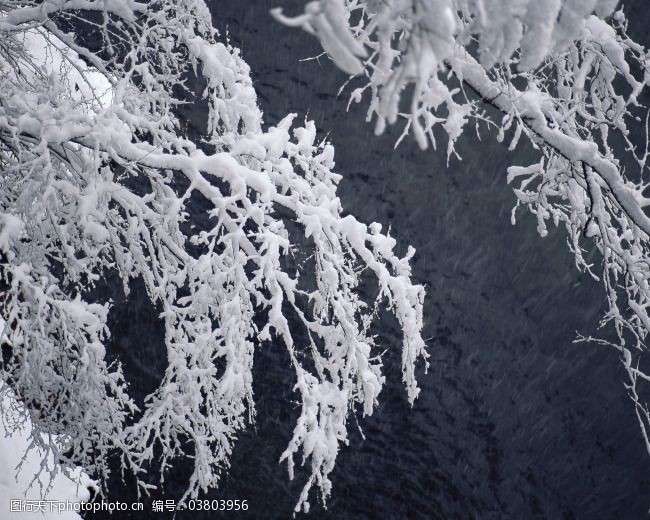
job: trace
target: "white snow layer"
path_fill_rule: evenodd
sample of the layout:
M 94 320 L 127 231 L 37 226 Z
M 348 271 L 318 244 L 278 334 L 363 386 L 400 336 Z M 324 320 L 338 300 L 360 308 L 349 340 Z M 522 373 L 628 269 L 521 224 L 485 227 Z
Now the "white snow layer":
M 2 417 L 0 424 L 0 518 L 11 520 L 33 520 L 37 518 L 41 520 L 80 520 L 80 516 L 75 511 L 63 511 L 59 513 L 58 510 L 50 511 L 51 503 L 46 503 L 45 512 L 21 511 L 11 511 L 11 500 L 31 501 L 32 506 L 37 501 L 52 501 L 76 503 L 89 501 L 90 497 L 89 487 L 95 486 L 90 478 L 78 467 L 73 473 L 70 478 L 58 472 L 50 483 L 49 471 L 53 469 L 54 463 L 52 456 L 43 461 L 42 452 L 36 449 L 27 452 L 30 442 L 31 424 L 26 422 L 15 429 L 16 422 L 22 420 L 18 413 L 20 405 L 13 396 L 5 393 L 0 406 Z M 47 468 L 41 474 L 38 479 L 34 480 L 35 475 L 39 472 L 42 463 L 47 464 Z M 22 457 L 26 458 L 19 469 Z M 0 380 L 0 387 L 5 384 Z

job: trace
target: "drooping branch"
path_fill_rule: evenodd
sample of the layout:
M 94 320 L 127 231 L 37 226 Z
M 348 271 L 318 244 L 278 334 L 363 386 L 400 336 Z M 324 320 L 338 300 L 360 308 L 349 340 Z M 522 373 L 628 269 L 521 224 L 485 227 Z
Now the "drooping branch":
M 173 457 L 190 457 L 194 467 L 183 499 L 216 486 L 228 463 L 237 435 L 255 416 L 251 376 L 255 348 L 269 340 L 287 348 L 303 409 L 290 444 L 281 457 L 293 469 L 293 457 L 301 451 L 310 473 L 296 509 L 307 508 L 311 487 L 318 486 L 324 500 L 332 490 L 329 478 L 341 443 L 346 442 L 349 414 L 371 414 L 383 384 L 381 359 L 369 328 L 379 304 L 393 311 L 403 330 L 403 378 L 411 403 L 417 396 L 416 365 L 427 358 L 421 335 L 423 288 L 412 283 L 409 263 L 413 250 L 402 259 L 393 252 L 397 241 L 382 233 L 379 224 L 364 225 L 351 216 L 342 217 L 331 144 L 319 142 L 313 122 L 296 128 L 290 115 L 265 132 L 249 71 L 235 49 L 218 42 L 203 1 L 155 2 L 147 5 L 111 0 L 100 3 L 70 2 L 1 2 L 0 89 L 0 247 L 7 257 L 0 270 L 9 286 L 5 318 L 17 326 L 4 331 L 12 354 L 1 364 L 1 376 L 30 407 L 37 431 L 59 433 L 57 449 L 64 464 L 79 464 L 99 476 L 108 474 L 107 457 L 115 450 L 146 492 L 148 486 L 140 476 L 162 447 L 162 473 Z M 119 365 L 106 363 L 108 305 L 89 301 L 87 288 L 111 271 L 119 276 L 126 292 L 131 278 L 142 278 L 150 301 L 161 309 L 168 363 L 162 382 L 139 411 L 132 402 Z M 193 140 L 184 133 L 178 110 L 188 101 L 205 103 L 208 123 Z M 206 202 L 206 221 L 192 234 L 187 226 L 196 198 Z M 377 296 L 360 292 L 361 275 L 374 277 Z M 293 268 L 290 259 L 298 248 L 308 247 L 312 254 Z M 297 328 L 307 330 L 309 344 L 300 343 Z M 35 385 L 33 369 L 42 374 Z
M 551 127 L 548 122 L 555 123 L 556 112 L 551 104 L 545 102 L 545 97 L 538 92 L 520 91 L 511 83 L 501 85 L 495 80 L 491 79 L 485 69 L 464 49 L 458 48 L 453 57 L 448 59 L 449 67 L 459 79 L 479 96 L 481 100 L 495 107 L 505 116 L 514 117 L 529 129 L 541 143 L 552 148 L 569 162 L 578 164 L 582 163 L 590 167 L 607 187 L 609 196 L 612 196 L 633 222 L 650 238 L 650 219 L 643 209 L 650 204 L 650 199 L 644 196 L 641 189 L 625 180 L 615 159 L 606 157 L 599 149 L 598 143 L 568 133 L 557 126 Z
M 281 22 L 314 33 L 337 66 L 365 84 L 351 92 L 350 101 L 359 102 L 369 96 L 367 121 L 375 120 L 375 130 L 381 134 L 387 125 L 404 121 L 404 130 L 396 144 L 411 134 L 422 148 L 435 143 L 434 130 L 441 129 L 448 137 L 447 157 L 456 153 L 456 142 L 472 119 L 496 132 L 499 141 L 512 131 L 511 151 L 523 138 L 539 152 L 539 163 L 508 168 L 508 182 L 515 184 L 516 208 L 524 206 L 536 216 L 539 234 L 546 236 L 548 222 L 565 227 L 577 267 L 603 282 L 609 308 L 600 324 L 613 323 L 618 339 L 615 345 L 628 376 L 627 388 L 634 404 L 649 454 L 648 434 L 650 414 L 639 385 L 650 379 L 641 362 L 650 328 L 650 229 L 647 170 L 649 153 L 648 108 L 638 103 L 650 82 L 650 53 L 627 35 L 627 22 L 623 11 L 615 11 L 617 0 L 503 0 L 388 0 L 381 2 L 365 0 L 321 0 L 307 4 L 304 14 L 291 18 L 276 10 L 272 13 Z M 602 276 L 584 258 L 584 249 L 596 247 L 602 258 Z M 497 112 L 483 110 L 487 104 L 496 108 Z M 609 343 L 580 336 L 579 340 Z M 409 100 L 407 113 L 399 110 Z

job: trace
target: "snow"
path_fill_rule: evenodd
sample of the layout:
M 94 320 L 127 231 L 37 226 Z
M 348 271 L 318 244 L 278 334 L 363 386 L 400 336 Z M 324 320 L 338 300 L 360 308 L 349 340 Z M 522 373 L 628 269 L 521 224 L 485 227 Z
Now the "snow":
M 112 87 L 108 78 L 98 71 L 89 67 L 74 50 L 70 48 L 54 35 L 48 34 L 40 29 L 30 29 L 21 34 L 21 42 L 29 56 L 29 65 L 25 64 L 22 71 L 34 75 L 44 72 L 49 75 L 54 74 L 65 86 L 71 98 L 77 103 L 84 104 L 95 109 L 108 106 L 112 99 Z M 0 67 L 3 63 L 3 57 L 0 55 Z M 7 65 L 6 69 L 13 71 Z
M 0 519 L 10 511 L 11 520 L 34 519 L 37 513 L 42 520 L 81 520 L 81 516 L 74 511 L 74 504 L 90 501 L 90 488 L 95 489 L 96 485 L 80 467 L 75 468 L 69 475 L 62 474 L 57 467 L 50 452 L 45 458 L 42 450 L 35 448 L 30 449 L 32 429 L 32 424 L 24 407 L 6 383 L 0 379 L 0 466 L 3 470 L 0 474 Z M 45 504 L 45 512 L 21 511 L 12 510 L 12 500 L 31 501 L 53 501 Z M 0 331 L 4 330 L 6 322 L 0 317 Z M 63 503 L 70 510 L 62 510 Z M 73 506 L 68 507 L 67 501 Z
M 55 465 L 51 454 L 43 461 L 42 453 L 36 449 L 27 451 L 30 445 L 31 422 L 23 420 L 22 406 L 4 383 L 0 380 L 0 388 L 3 395 L 0 405 L 2 415 L 0 423 L 0 466 L 3 470 L 0 474 L 0 518 L 6 518 L 7 513 L 11 511 L 11 500 L 39 501 L 44 500 L 75 503 L 86 502 L 90 499 L 89 487 L 94 487 L 94 482 L 78 467 L 69 477 L 59 472 L 50 483 L 49 476 Z M 11 520 L 31 519 L 38 518 L 46 520 L 81 520 L 79 514 L 73 511 L 50 511 L 51 504 L 58 509 L 59 505 L 53 502 L 46 504 L 45 513 L 23 512 L 10 512 Z M 38 478 L 34 480 L 43 462 L 47 465 Z

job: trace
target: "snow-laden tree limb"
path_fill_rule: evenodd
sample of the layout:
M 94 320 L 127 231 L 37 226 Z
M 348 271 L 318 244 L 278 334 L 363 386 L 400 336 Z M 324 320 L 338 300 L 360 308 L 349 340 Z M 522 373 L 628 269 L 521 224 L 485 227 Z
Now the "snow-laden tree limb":
M 349 100 L 359 102 L 369 94 L 368 121 L 375 119 L 377 133 L 402 118 L 406 122 L 400 140 L 411 132 L 422 148 L 435 143 L 434 132 L 441 129 L 448 136 L 448 156 L 456 152 L 455 145 L 470 120 L 487 124 L 501 141 L 512 130 L 511 151 L 523 138 L 539 151 L 540 159 L 537 164 L 510 167 L 507 182 L 515 184 L 517 206 L 526 206 L 537 217 L 539 234 L 546 236 L 548 220 L 566 228 L 576 265 L 604 283 L 609 309 L 601 323 L 613 322 L 619 340 L 615 345 L 630 379 L 627 384 L 650 454 L 650 414 L 640 383 L 650 379 L 642 363 L 650 321 L 650 226 L 647 172 L 649 155 L 648 108 L 638 104 L 650 81 L 650 53 L 627 35 L 627 23 L 623 11 L 615 11 L 617 0 L 385 0 L 323 0 L 307 4 L 304 14 L 291 19 L 276 9 L 273 16 L 288 25 L 299 26 L 318 37 L 329 55 L 342 70 L 361 77 L 365 84 L 352 92 Z M 597 275 L 582 254 L 594 244 L 602 256 L 602 273 Z M 409 102 L 409 111 L 399 112 L 403 102 Z M 626 172 L 624 164 L 639 167 Z M 498 110 L 485 110 L 486 103 Z
M 618 2 L 614 0 L 320 0 L 307 3 L 304 14 L 293 18 L 284 15 L 281 8 L 272 9 L 273 17 L 288 25 L 301 27 L 319 38 L 324 48 L 339 68 L 353 75 L 361 75 L 367 79 L 366 84 L 352 92 L 349 100 L 359 102 L 367 92 L 370 96 L 367 120 L 375 119 L 376 133 L 382 133 L 387 124 L 394 124 L 400 118 L 405 120 L 404 136 L 411 131 L 423 150 L 430 140 L 435 145 L 433 130 L 439 124 L 449 137 L 448 156 L 453 153 L 454 144 L 476 107 L 463 98 L 459 89 L 450 87 L 443 74 L 446 61 L 467 46 L 475 46 L 481 65 L 486 69 L 507 62 L 524 71 L 535 69 L 549 55 L 561 51 L 581 35 L 586 20 L 593 11 L 602 17 L 612 13 Z M 410 85 L 414 86 L 407 113 L 400 112 L 400 104 L 404 91 Z
M 417 397 L 416 364 L 427 357 L 421 335 L 423 288 L 410 282 L 412 248 L 403 259 L 394 253 L 396 242 L 376 224 L 367 226 L 341 212 L 331 144 L 317 141 L 315 125 L 293 126 L 293 115 L 265 131 L 247 66 L 233 48 L 218 42 L 202 0 L 141 3 L 120 0 L 35 2 L 0 0 L 0 237 L 2 288 L 0 311 L 8 324 L 3 337 L 2 377 L 28 406 L 36 430 L 57 434 L 58 443 L 46 446 L 64 465 L 80 464 L 93 475 L 107 475 L 107 457 L 117 451 L 124 467 L 138 476 L 162 447 L 162 471 L 173 456 L 191 456 L 194 468 L 184 499 L 215 486 L 228 461 L 237 434 L 254 416 L 252 369 L 256 345 L 273 338 L 287 348 L 295 373 L 295 388 L 303 407 L 290 444 L 282 456 L 292 473 L 294 457 L 300 453 L 309 467 L 309 478 L 296 507 L 307 509 L 310 489 L 316 484 L 325 499 L 332 488 L 329 479 L 351 413 L 371 414 L 383 384 L 382 361 L 369 328 L 382 304 L 393 311 L 403 331 L 403 377 L 410 403 Z M 106 362 L 108 304 L 88 301 L 88 288 L 110 272 L 117 272 L 127 292 L 130 279 L 140 277 L 164 321 L 168 365 L 162 382 L 140 411 L 131 399 L 119 365 Z M 209 109 L 207 127 L 194 142 L 185 134 L 178 110 L 198 95 Z M 198 226 L 190 221 L 191 205 L 207 201 L 208 223 Z M 368 301 L 359 290 L 362 278 L 375 278 L 377 291 Z M 296 327 L 303 327 L 309 341 L 299 341 Z M 290 268 L 292 256 L 299 256 L 296 268 Z

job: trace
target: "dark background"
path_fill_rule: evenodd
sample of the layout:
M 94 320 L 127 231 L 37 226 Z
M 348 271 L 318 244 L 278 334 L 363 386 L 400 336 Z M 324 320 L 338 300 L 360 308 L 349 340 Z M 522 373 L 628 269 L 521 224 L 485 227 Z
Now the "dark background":
M 650 464 L 615 351 L 598 346 L 573 343 L 577 332 L 594 335 L 606 302 L 602 287 L 576 270 L 562 229 L 540 239 L 534 217 L 521 212 L 516 227 L 509 223 L 515 199 L 505 180 L 507 166 L 529 161 L 526 151 L 511 153 L 486 132 L 479 143 L 470 131 L 458 146 L 463 158 L 446 164 L 445 141 L 435 150 L 422 151 L 408 138 L 394 151 L 393 146 L 401 128 L 377 138 L 365 120 L 366 104 L 354 105 L 346 113 L 347 97 L 335 95 L 346 78 L 327 58 L 299 61 L 322 53 L 315 39 L 300 31 L 278 25 L 267 12 L 280 4 L 292 15 L 301 11 L 305 2 L 281 0 L 213 0 L 210 4 L 215 26 L 240 50 L 251 69 L 266 123 L 272 125 L 291 111 L 314 120 L 323 137 L 328 134 L 336 149 L 337 171 L 344 175 L 339 191 L 342 203 L 362 221 L 389 224 L 403 251 L 409 243 L 418 250 L 412 266 L 415 280 L 427 286 L 424 335 L 431 353 L 429 374 L 420 376 L 422 393 L 412 409 L 408 405 L 399 367 L 400 335 L 391 320 L 383 322 L 380 341 L 391 348 L 385 358 L 387 381 L 374 416 L 358 420 L 366 440 L 350 418 L 350 446 L 342 448 L 332 476 L 333 492 L 326 509 L 312 497 L 311 519 L 494 518 L 638 519 L 648 517 Z M 178 513 L 176 518 L 290 518 L 306 475 L 298 471 L 294 483 L 278 460 L 290 437 L 297 415 L 292 374 L 283 345 L 262 346 L 255 358 L 256 425 L 242 434 L 220 488 L 206 498 L 246 499 L 250 507 L 246 513 Z M 138 283 L 128 300 L 117 301 L 111 316 L 115 348 L 124 361 L 133 392 L 141 398 L 153 389 L 165 363 L 160 326 Z M 649 44 L 647 1 L 626 2 L 633 35 L 639 41 Z M 188 475 L 181 464 L 166 480 L 165 490 L 151 498 L 178 499 Z M 111 500 L 134 501 L 133 486 L 113 482 Z M 150 512 L 150 498 L 140 514 L 116 513 L 113 518 L 164 518 L 170 514 Z

